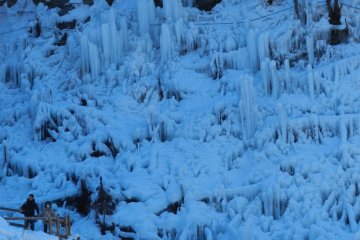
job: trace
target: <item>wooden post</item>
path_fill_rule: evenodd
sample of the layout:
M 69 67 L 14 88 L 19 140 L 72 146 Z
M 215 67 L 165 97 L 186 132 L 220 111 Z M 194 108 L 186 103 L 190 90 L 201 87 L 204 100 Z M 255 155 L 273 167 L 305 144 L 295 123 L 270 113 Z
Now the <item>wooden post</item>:
M 60 236 L 60 222 L 58 217 L 56 217 L 56 226 L 57 236 Z
M 67 216 L 65 218 L 65 224 L 66 232 L 66 236 L 70 236 L 71 235 L 70 226 L 70 218 L 71 217 Z
M 48 218 L 48 222 L 49 234 L 52 235 L 52 218 L 50 218 L 52 217 Z
M 7 161 L 7 153 L 6 146 L 4 143 L 3 148 L 4 162 L 5 165 Z

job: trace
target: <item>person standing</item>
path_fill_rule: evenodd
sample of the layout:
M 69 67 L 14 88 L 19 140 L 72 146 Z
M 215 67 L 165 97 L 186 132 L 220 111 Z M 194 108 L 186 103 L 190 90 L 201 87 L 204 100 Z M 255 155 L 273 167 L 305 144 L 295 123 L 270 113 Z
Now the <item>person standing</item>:
M 51 207 L 51 204 L 48 200 L 45 204 L 45 206 L 42 210 L 40 214 L 40 216 L 48 219 L 44 219 L 43 222 L 44 232 L 47 233 L 48 227 L 51 228 L 52 226 L 50 224 L 49 218 L 56 217 L 56 215 L 54 211 L 53 211 Z
M 26 218 L 27 217 L 34 217 L 35 215 L 35 210 L 37 214 L 39 214 L 39 210 L 38 206 L 35 201 L 34 196 L 33 194 L 29 194 L 29 196 L 25 203 L 21 206 L 20 212 L 24 214 Z M 31 230 L 35 230 L 34 229 L 35 220 L 25 220 L 25 229 L 28 229 L 29 225 L 30 225 Z

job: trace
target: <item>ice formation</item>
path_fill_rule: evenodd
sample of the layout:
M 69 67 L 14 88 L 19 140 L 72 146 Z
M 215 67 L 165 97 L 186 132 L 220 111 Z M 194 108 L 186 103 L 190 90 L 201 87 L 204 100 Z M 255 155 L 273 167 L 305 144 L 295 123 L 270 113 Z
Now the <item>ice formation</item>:
M 149 34 L 153 23 L 154 23 L 155 19 L 155 8 L 154 1 L 150 0 L 140 0 L 138 1 L 137 2 L 137 16 L 139 27 L 139 31 L 141 35 Z
M 269 37 L 268 32 L 264 32 L 260 34 L 258 38 L 258 48 L 259 62 L 262 63 L 266 58 L 270 58 L 270 48 Z
M 309 96 L 311 101 L 315 100 L 314 99 L 315 91 L 314 76 L 314 73 L 310 64 L 307 66 L 308 76 L 308 82 Z
M 165 22 L 161 27 L 160 44 L 161 62 L 165 64 L 169 62 L 172 59 L 173 55 L 173 43 L 169 27 Z
M 271 94 L 272 83 L 271 82 L 270 65 L 270 60 L 271 59 L 267 58 L 261 63 L 261 70 L 264 87 L 264 90 L 267 95 Z
M 315 60 L 314 53 L 314 40 L 313 35 L 309 36 L 306 36 L 306 45 L 307 49 L 308 57 L 309 64 L 313 65 L 314 63 L 314 58 Z
M 163 0 L 163 5 L 165 16 L 167 21 L 176 21 L 181 18 L 183 17 L 183 9 L 181 0 Z
M 281 138 L 282 142 L 285 143 L 287 142 L 287 114 L 283 106 L 284 105 L 279 105 L 278 108 L 279 120 L 280 124 Z
M 247 47 L 249 59 L 252 71 L 255 72 L 258 70 L 259 66 L 258 51 L 257 42 L 256 31 L 252 29 L 250 29 L 247 35 Z M 265 53 L 265 52 L 266 51 L 262 52 Z
M 276 99 L 279 97 L 280 93 L 280 84 L 277 70 L 276 63 L 274 60 L 271 60 L 269 64 L 270 71 L 271 77 L 271 86 L 272 96 L 275 100 Z
M 253 86 L 253 81 L 252 77 L 248 76 L 246 76 L 240 80 L 241 94 L 241 98 L 239 104 L 240 116 L 242 131 L 244 139 L 248 139 L 252 137 L 256 129 L 257 119 L 257 108 L 255 90 Z
M 90 73 L 90 69 L 89 52 L 89 46 L 88 37 L 87 39 L 86 35 L 82 35 L 81 38 L 81 61 L 82 71 L 83 75 Z
M 98 48 L 94 43 L 88 42 L 89 54 L 89 64 L 92 78 L 94 79 L 98 77 L 100 74 L 100 62 Z
M 122 53 L 122 46 L 125 39 L 121 39 L 120 37 L 125 37 L 126 35 L 124 36 L 119 34 L 116 23 L 114 10 L 115 9 L 111 8 L 107 17 L 108 21 L 107 22 L 102 24 L 101 26 L 102 46 L 104 56 L 105 66 L 109 66 L 110 63 L 119 64 L 121 55 Z
M 285 59 L 284 64 L 284 68 L 285 88 L 287 93 L 290 93 L 292 90 L 292 84 L 291 77 L 290 64 L 288 59 Z
M 26 30 L 18 32 L 0 43 L 0 153 L 5 161 L 0 161 L 1 197 L 5 203 L 17 205 L 30 192 L 35 192 L 42 204 L 45 200 L 64 201 L 56 210 L 75 216 L 74 230 L 86 235 L 83 239 L 101 239 L 93 206 L 98 195 L 98 177 L 104 177 L 104 185 L 114 204 L 106 218 L 107 236 L 118 238 L 170 239 L 352 239 L 358 230 L 360 216 L 358 150 L 358 136 L 360 129 L 358 82 L 360 60 L 355 26 L 360 24 L 355 10 L 343 6 L 352 36 L 347 43 L 329 47 L 322 35 L 329 28 L 326 10 L 321 4 L 311 4 L 306 0 L 299 0 L 299 20 L 293 18 L 291 1 L 281 1 L 268 5 L 259 2 L 223 1 L 209 14 L 193 8 L 194 0 L 163 0 L 164 7 L 155 8 L 153 0 L 125 1 L 109 6 L 105 1 L 94 1 L 94 5 L 77 7 L 63 16 L 41 4 L 34 6 L 42 22 L 42 34 L 37 38 Z M 66 46 L 58 46 L 55 41 L 57 34 L 56 23 L 74 18 L 78 21 L 74 29 L 61 30 L 68 34 Z M 19 26 L 27 26 L 31 19 L 27 14 L 10 16 L 12 9 L 6 7 L 4 21 L 23 21 Z M 88 202 L 89 212 L 81 213 L 89 218 L 80 217 L 73 199 L 79 195 Z M 11 31 L 5 24 L 0 24 L 0 32 Z M 314 51 L 315 42 L 317 47 L 316 58 Z

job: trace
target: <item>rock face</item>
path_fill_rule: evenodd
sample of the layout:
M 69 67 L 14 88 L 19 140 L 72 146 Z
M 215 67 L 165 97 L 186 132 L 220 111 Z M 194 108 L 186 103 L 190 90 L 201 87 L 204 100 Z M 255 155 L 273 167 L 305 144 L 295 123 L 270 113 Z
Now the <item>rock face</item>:
M 193 1 L 195 2 L 194 6 L 201 10 L 207 11 L 211 11 L 213 7 L 217 4 L 221 2 L 221 0 L 197 0 Z M 159 7 L 163 7 L 162 0 L 154 0 L 155 6 Z
M 83 3 L 87 5 L 92 6 L 94 3 L 94 1 L 92 0 L 83 0 Z
M 8 0 L 6 1 L 8 6 L 9 8 L 13 6 L 17 3 L 17 0 Z M 1 1 L 0 4 L 0 6 L 4 4 L 5 2 L 5 1 Z
M 221 2 L 221 0 L 196 0 L 195 3 L 195 5 L 198 9 L 206 11 L 211 11 L 213 7 L 217 4 Z
M 51 1 L 43 0 L 34 0 L 32 1 L 36 4 L 39 4 L 40 2 L 49 7 L 49 8 L 53 8 L 57 7 L 61 8 L 67 4 L 68 4 L 69 0 L 49 0 Z

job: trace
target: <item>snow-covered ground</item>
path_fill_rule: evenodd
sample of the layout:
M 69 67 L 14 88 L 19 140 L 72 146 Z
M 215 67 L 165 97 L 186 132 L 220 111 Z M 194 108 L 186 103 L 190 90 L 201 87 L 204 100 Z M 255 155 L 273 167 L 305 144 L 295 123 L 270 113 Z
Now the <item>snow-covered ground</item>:
M 19 230 L 19 228 L 9 226 L 7 222 L 1 218 L 0 219 L 0 239 L 3 240 L 55 240 L 59 239 L 57 237 L 48 235 L 40 231 L 23 230 Z
M 11 9 L 4 5 L 0 9 L 0 207 L 18 208 L 32 192 L 40 206 L 47 200 L 53 201 L 54 210 L 61 215 L 71 215 L 72 232 L 83 239 L 116 239 L 123 237 L 140 239 L 360 239 L 360 47 L 359 43 L 360 17 L 360 1 L 344 1 L 341 28 L 348 24 L 350 36 L 347 41 L 337 45 L 328 45 L 331 25 L 327 22 L 327 10 L 324 2 L 300 0 L 300 13 L 308 17 L 296 19 L 292 0 L 276 0 L 269 6 L 262 0 L 224 0 L 209 13 L 190 7 L 192 1 L 164 0 L 164 8 L 155 7 L 151 0 L 116 0 L 111 8 L 103 0 L 95 1 L 94 5 L 75 4 L 75 9 L 60 17 L 57 10 L 25 0 L 19 0 Z M 106 217 L 107 233 L 101 236 L 94 209 L 101 175 L 106 192 L 112 197 L 114 207 Z M 41 233 L 41 223 L 37 222 L 35 232 L 10 227 L 0 217 L 0 239 L 53 239 Z M 57 23 L 73 21 L 77 21 L 75 29 L 57 30 Z M 35 37 L 36 20 L 41 24 L 41 36 Z M 85 199 L 72 200 L 82 192 Z M 75 210 L 85 206 L 80 213 Z M 3 217 L 10 213 L 0 212 Z

